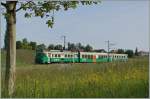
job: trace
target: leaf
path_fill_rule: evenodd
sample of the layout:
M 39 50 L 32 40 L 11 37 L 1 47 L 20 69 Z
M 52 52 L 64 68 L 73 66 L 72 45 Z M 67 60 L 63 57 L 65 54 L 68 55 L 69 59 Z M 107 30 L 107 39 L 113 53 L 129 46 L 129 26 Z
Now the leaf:
M 49 20 L 45 23 L 49 26 L 47 27 L 51 27 L 52 29 L 54 22 L 53 24 L 52 20 Z
M 33 13 L 25 13 L 25 15 L 23 15 L 27 18 L 30 18 L 32 14 Z

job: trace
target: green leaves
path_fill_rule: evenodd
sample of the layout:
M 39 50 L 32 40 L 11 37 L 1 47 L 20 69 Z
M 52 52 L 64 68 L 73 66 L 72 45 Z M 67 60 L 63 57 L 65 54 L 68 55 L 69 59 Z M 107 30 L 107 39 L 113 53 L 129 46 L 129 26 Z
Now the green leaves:
M 33 13 L 25 13 L 25 15 L 23 15 L 27 18 L 30 18 L 32 14 Z
M 40 1 L 36 2 L 32 1 L 29 1 L 25 3 L 25 2 L 21 4 L 22 9 L 28 12 L 25 13 L 25 17 L 28 18 L 32 17 L 32 16 L 44 18 L 44 17 L 47 18 L 51 17 L 51 19 L 48 19 L 46 23 L 49 26 L 47 27 L 51 27 L 52 29 L 54 22 L 54 11 L 59 11 L 60 9 L 64 9 L 66 11 L 70 8 L 71 8 L 75 9 L 80 2 L 83 5 L 87 5 L 96 4 L 100 2 L 101 1 L 52 1 L 48 0 L 50 1 Z
M 47 27 L 51 27 L 52 28 L 54 23 L 53 20 L 55 19 L 51 19 L 46 22 L 46 24 L 49 26 Z

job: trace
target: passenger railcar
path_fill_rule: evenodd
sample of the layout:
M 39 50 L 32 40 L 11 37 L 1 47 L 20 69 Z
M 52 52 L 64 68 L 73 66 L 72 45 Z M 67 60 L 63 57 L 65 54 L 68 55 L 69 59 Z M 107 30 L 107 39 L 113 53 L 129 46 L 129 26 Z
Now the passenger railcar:
M 110 53 L 109 55 L 106 53 L 89 52 L 80 52 L 64 51 L 62 52 L 58 50 L 52 50 L 50 51 L 36 52 L 35 62 L 38 63 L 92 63 L 103 62 L 122 61 L 127 61 L 128 57 L 127 54 L 116 54 Z

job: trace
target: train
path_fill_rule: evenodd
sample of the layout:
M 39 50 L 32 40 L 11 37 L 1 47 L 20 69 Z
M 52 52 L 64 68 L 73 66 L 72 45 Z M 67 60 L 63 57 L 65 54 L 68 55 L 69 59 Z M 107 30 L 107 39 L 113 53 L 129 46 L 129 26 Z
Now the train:
M 128 59 L 128 55 L 126 54 L 122 54 L 108 53 L 92 52 L 88 52 L 74 51 L 76 52 L 72 51 L 65 51 L 55 50 L 52 50 L 48 51 L 37 51 L 35 57 L 35 63 L 43 64 L 56 63 L 93 63 L 106 62 L 121 61 L 127 61 Z

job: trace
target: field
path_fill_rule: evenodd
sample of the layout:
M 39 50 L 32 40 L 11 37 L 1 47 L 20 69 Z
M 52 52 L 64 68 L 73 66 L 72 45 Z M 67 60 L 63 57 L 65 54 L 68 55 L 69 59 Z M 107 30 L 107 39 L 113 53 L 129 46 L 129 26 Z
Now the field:
M 136 98 L 142 98 L 149 97 L 149 69 L 148 57 L 138 57 L 132 58 L 127 62 L 122 62 L 100 63 L 94 64 L 90 63 L 86 64 L 87 63 L 81 64 L 82 63 L 70 64 L 45 64 L 41 65 L 37 64 L 34 64 L 34 51 L 26 50 L 17 50 L 17 72 L 16 87 L 15 92 L 13 97 L 29 97 L 27 98 L 33 97 L 31 98 L 38 97 L 65 97 L 63 98 L 71 97 L 75 97 L 73 98 L 80 97 L 94 97 L 105 98 L 110 97 L 121 98 L 121 97 L 125 98 L 129 97 Z M 4 81 L 3 82 L 4 76 L 5 56 L 3 50 L 1 54 L 2 58 L 2 97 L 7 97 L 3 87 Z

